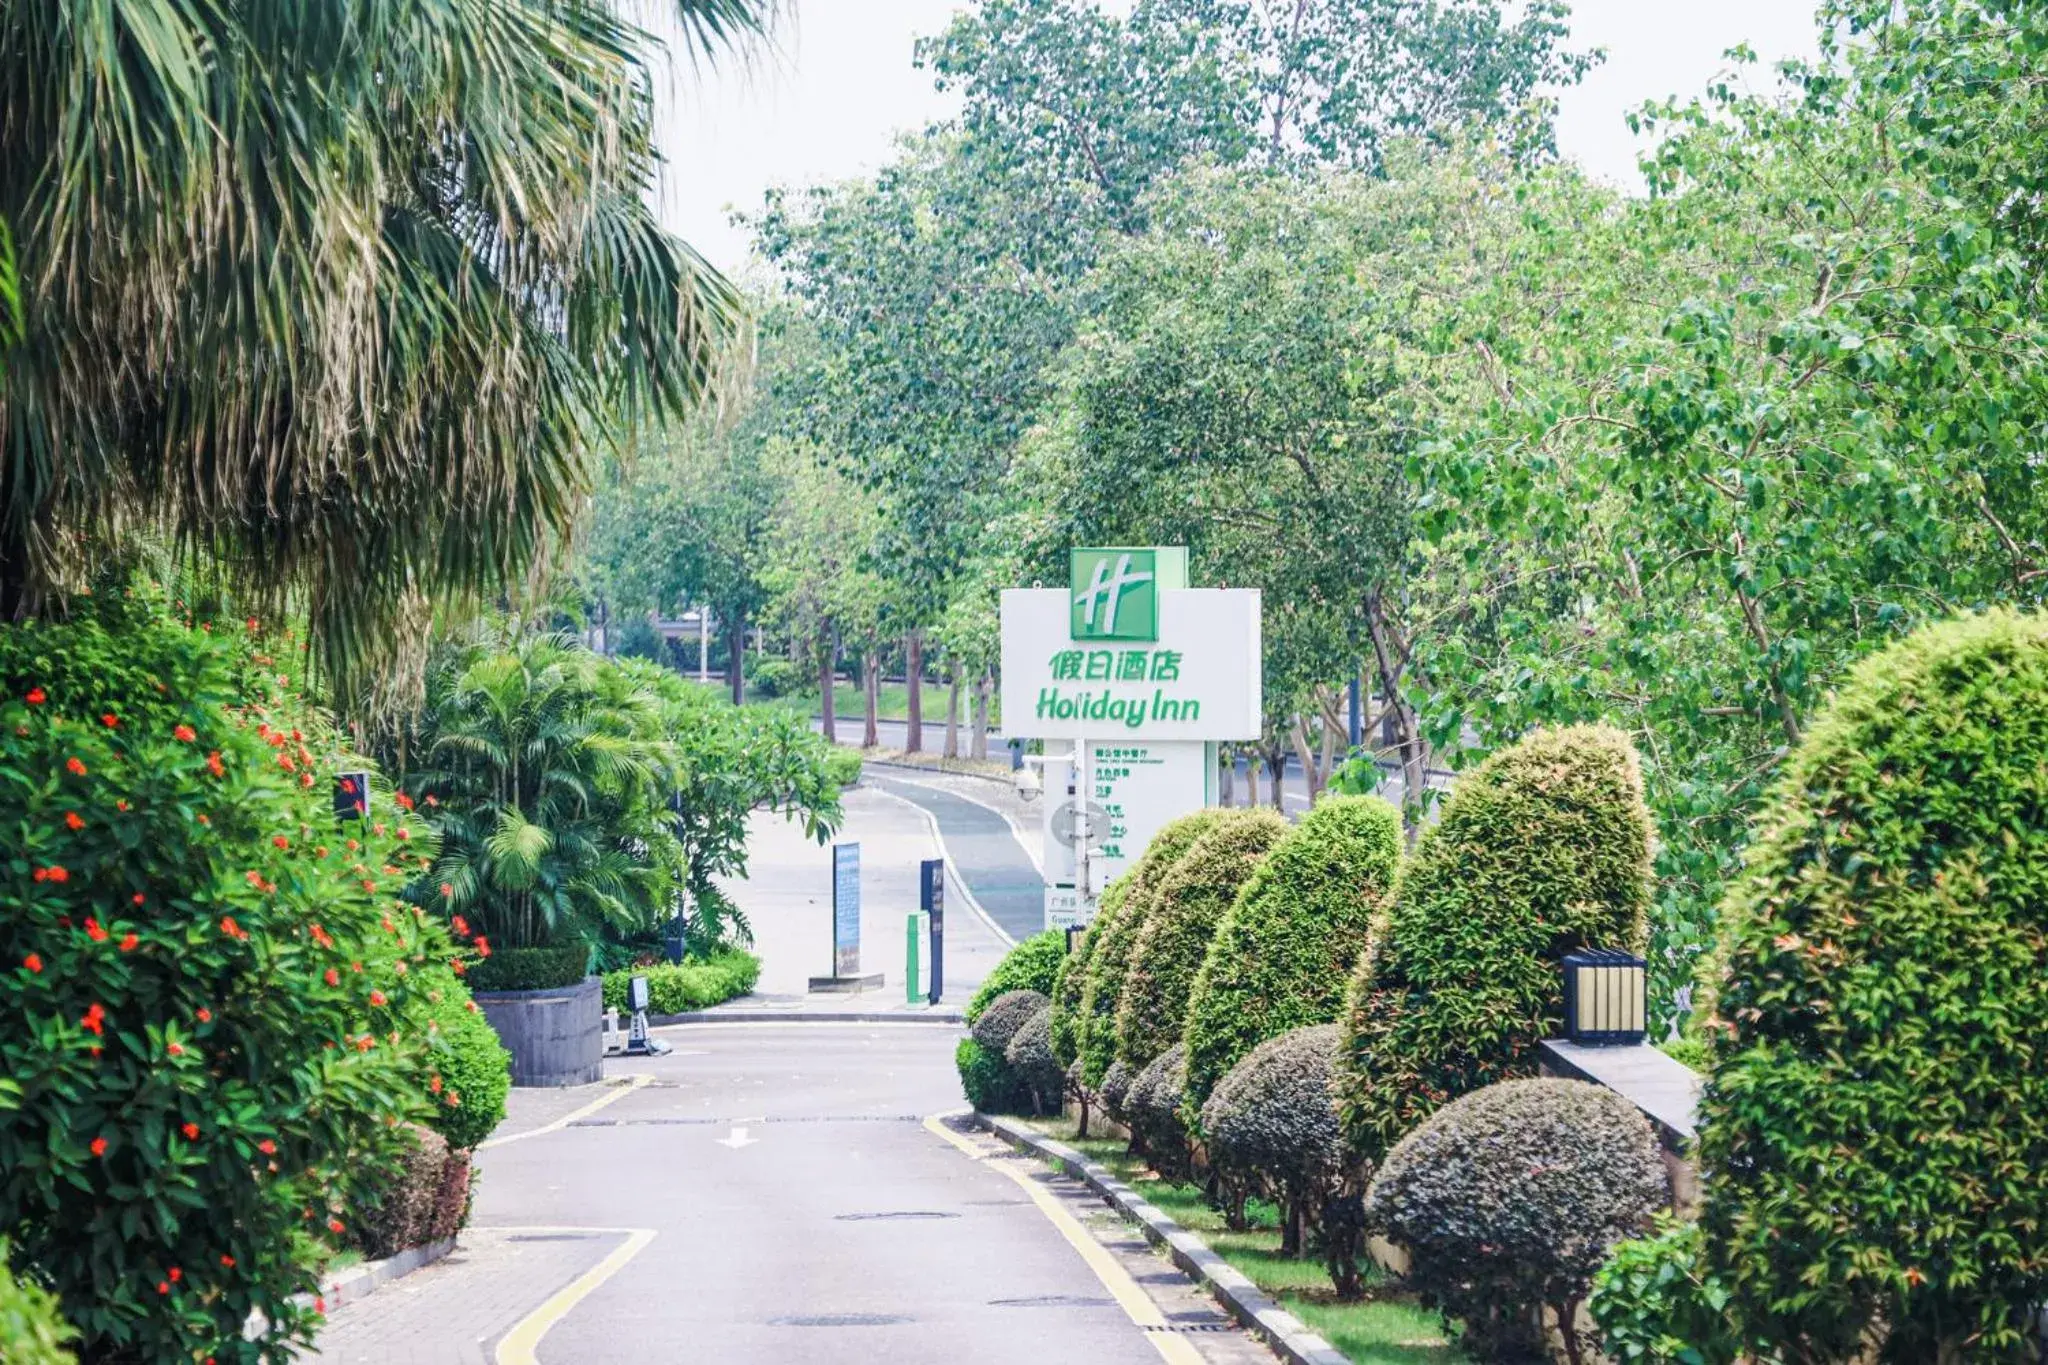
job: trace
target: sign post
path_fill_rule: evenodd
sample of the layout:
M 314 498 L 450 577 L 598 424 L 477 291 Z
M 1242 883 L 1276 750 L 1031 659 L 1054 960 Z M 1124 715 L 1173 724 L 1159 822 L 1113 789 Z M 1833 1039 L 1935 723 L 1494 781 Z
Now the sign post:
M 832 844 L 832 924 L 833 938 L 832 975 L 825 977 L 811 977 L 808 988 L 813 991 L 852 992 L 883 985 L 883 975 L 879 973 L 863 976 L 860 969 L 861 931 L 861 886 L 860 847 L 858 843 Z
M 929 924 L 930 944 L 930 980 L 928 1004 L 939 1005 L 943 992 L 944 868 L 944 859 L 927 859 L 920 863 L 920 904 Z

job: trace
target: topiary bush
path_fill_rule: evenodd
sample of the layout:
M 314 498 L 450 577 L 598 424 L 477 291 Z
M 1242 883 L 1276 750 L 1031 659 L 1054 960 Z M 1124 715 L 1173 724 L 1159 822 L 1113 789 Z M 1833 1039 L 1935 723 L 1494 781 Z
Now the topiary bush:
M 75 1365 L 76 1358 L 66 1347 L 77 1338 L 74 1330 L 62 1319 L 56 1297 L 36 1284 L 16 1278 L 8 1269 L 9 1244 L 0 1238 L 0 1360 L 10 1365 Z
M 1572 1365 L 1588 1359 L 1575 1317 L 1594 1275 L 1616 1244 L 1646 1231 L 1669 1198 L 1667 1174 L 1650 1124 L 1627 1100 L 1603 1088 L 1575 1081 L 1540 1079 L 1505 1082 L 1476 1091 L 1446 1106 L 1396 1145 L 1376 1173 L 1366 1197 L 1365 1217 L 1411 1253 L 1409 1281 L 1427 1303 L 1464 1323 L 1463 1348 L 1482 1361 L 1547 1361 L 1546 1324 L 1558 1331 Z
M 971 1027 L 970 1035 L 956 1051 L 956 1063 L 968 1101 L 980 1112 L 1013 1113 L 1033 1103 L 1031 1094 L 1008 1063 L 1008 1051 L 1017 1034 L 1032 1018 L 1050 1008 L 1046 996 L 1033 990 L 1011 990 L 998 996 L 987 1005 Z
M 1188 1102 L 1196 1114 L 1219 1080 L 1261 1041 L 1298 1028 L 1335 1021 L 1343 1007 L 1345 987 L 1391 882 L 1403 848 L 1400 816 L 1391 805 L 1374 796 L 1326 796 L 1274 847 L 1225 914 L 1212 938 L 1191 988 L 1183 1036 L 1188 1058 Z
M 1056 1114 L 1062 1110 L 1066 1075 L 1051 1051 L 1050 1040 L 1051 1009 L 1036 1011 L 1017 1031 L 1004 1054 L 1008 1067 L 1017 1084 L 1029 1099 L 1033 1114 Z
M 1084 1003 L 1090 965 L 1094 952 L 1103 939 L 1104 926 L 1116 918 L 1129 891 L 1132 874 L 1127 872 L 1107 886 L 1101 898 L 1096 916 L 1083 931 L 1072 950 L 1062 958 L 1048 994 L 1052 1002 L 1050 1026 L 1051 1046 L 1063 1065 L 1073 1066 L 1080 1057 Z
M 972 1107 L 981 1113 L 1007 1113 L 1017 1108 L 1018 1089 L 1004 1055 L 987 1050 L 972 1036 L 960 1040 L 956 1049 L 955 1062 L 965 1096 Z
M 1537 1043 L 1562 1027 L 1561 956 L 1582 947 L 1641 949 L 1646 943 L 1652 837 L 1637 757 L 1627 737 L 1607 726 L 1575 726 L 1534 733 L 1495 754 L 1461 780 L 1399 874 L 1382 931 L 1374 933 L 1353 976 L 1333 1083 L 1349 1140 L 1370 1163 L 1442 1104 L 1493 1082 L 1534 1073 Z
M 463 985 L 447 967 L 437 967 L 416 976 L 414 999 L 420 1003 L 430 1045 L 423 1084 L 433 1106 L 429 1122 L 453 1149 L 468 1150 L 487 1138 L 504 1119 L 510 1084 L 510 1055 Z
M 2030 1360 L 2029 1313 L 2048 1293 L 2048 873 L 2048 618 L 1996 611 L 1922 630 L 1858 666 L 1788 760 L 1722 915 L 1711 1077 L 1701 1105 L 1702 1219 L 1709 1262 L 1755 1351 L 1805 1357 L 1840 1354 L 1877 1332 L 1886 1361 Z
M 387 1168 L 374 1199 L 367 1201 L 357 1216 L 357 1239 L 366 1256 L 379 1260 L 431 1241 L 449 1145 L 438 1132 L 415 1125 L 407 1126 L 409 1143 L 393 1166 Z
M 1223 808 L 1203 808 L 1169 822 L 1156 834 L 1137 863 L 1117 883 L 1126 887 L 1120 903 L 1112 906 L 1107 892 L 1091 931 L 1090 962 L 1076 1025 L 1077 1053 L 1083 1063 L 1084 1081 L 1099 1088 L 1116 1056 L 1115 1015 L 1128 971 L 1130 953 L 1147 914 L 1152 895 L 1160 882 L 1197 839 L 1225 817 Z
M 1036 990 L 1021 989 L 1004 992 L 991 1001 L 971 1027 L 970 1032 L 974 1039 L 995 1056 L 1004 1057 L 1016 1034 L 1031 1017 L 1050 1007 L 1048 998 Z
M 474 1167 L 470 1152 L 460 1149 L 451 1149 L 444 1163 L 427 1241 L 441 1241 L 455 1237 L 468 1221 L 474 1194 Z
M 1265 808 L 1233 810 L 1196 841 L 1160 882 L 1131 951 L 1129 967 L 1116 1015 L 1117 1056 L 1138 1067 L 1180 1042 L 1190 992 L 1214 934 L 1240 891 L 1291 828 L 1281 815 Z
M 1098 1093 L 1103 1110 L 1115 1121 L 1128 1127 L 1129 1119 L 1128 1103 L 1130 1088 L 1137 1075 L 1125 1063 L 1113 1062 L 1103 1077 Z
M 1333 1207 L 1358 1198 L 1346 1188 L 1352 1165 L 1329 1091 L 1330 1070 L 1341 1032 L 1335 1024 L 1324 1024 L 1294 1030 L 1259 1043 L 1219 1081 L 1199 1112 L 1208 1158 L 1218 1177 L 1240 1192 L 1270 1196 L 1282 1207 L 1282 1254 L 1299 1256 L 1307 1246 L 1309 1230 L 1322 1227 L 1333 1281 L 1341 1298 L 1355 1298 L 1359 1292 L 1357 1218 L 1352 1210 Z
M 663 963 L 605 973 L 602 983 L 604 1007 L 630 1013 L 630 981 L 635 975 L 649 978 L 649 1014 L 656 1016 L 686 1013 L 703 1009 L 752 992 L 760 976 L 760 958 L 740 949 L 725 949 L 701 958 L 690 958 L 678 964 Z
M 1192 1164 L 1188 1133 L 1181 1114 L 1184 1097 L 1185 1073 L 1184 1051 L 1176 1044 L 1134 1075 L 1125 1103 L 1135 1151 L 1141 1152 L 1154 1169 L 1171 1180 L 1189 1176 Z
M 1060 967 L 1067 954 L 1064 931 L 1048 930 L 1024 940 L 1015 946 L 1002 958 L 977 990 L 964 1011 L 966 1021 L 971 1027 L 995 999 L 1008 992 L 1025 990 L 1050 999 Z
M 553 990 L 581 983 L 587 974 L 590 958 L 589 945 L 578 943 L 532 947 L 500 947 L 470 969 L 467 982 L 474 992 Z
M 1600 1351 L 1622 1365 L 1736 1365 L 1742 1358 L 1739 1336 L 1729 1312 L 1729 1290 L 1705 1268 L 1705 1240 L 1698 1224 L 1664 1215 L 1652 1236 L 1619 1243 L 1595 1277 L 1587 1305 L 1598 1332 Z
M 141 587 L 65 624 L 0 628 L 0 826 L 8 830 L 7 873 L 0 881 L 0 1226 L 16 1237 L 15 1263 L 57 1293 L 89 1359 L 250 1361 L 310 1339 L 318 1314 L 292 1296 L 317 1290 L 317 1226 L 338 1237 L 404 1139 L 397 1124 L 428 1117 L 427 1040 L 412 1007 L 425 968 L 455 955 L 445 931 L 396 896 L 429 855 L 423 831 L 375 792 L 367 819 L 336 824 L 334 774 L 364 767 L 299 695 L 269 650 L 290 648 L 224 622 L 209 631 L 169 618 Z

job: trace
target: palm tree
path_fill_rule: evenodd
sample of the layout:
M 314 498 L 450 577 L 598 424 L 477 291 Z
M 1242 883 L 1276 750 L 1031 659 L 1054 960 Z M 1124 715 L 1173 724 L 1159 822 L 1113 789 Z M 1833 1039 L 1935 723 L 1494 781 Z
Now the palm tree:
M 444 903 L 501 947 L 597 941 L 604 930 L 646 930 L 671 911 L 687 861 L 674 835 L 666 800 L 674 754 L 664 734 L 660 701 L 630 676 L 564 635 L 522 635 L 497 648 L 478 645 L 433 672 L 422 727 L 423 765 L 403 782 L 415 800 L 424 803 L 441 837 L 441 854 L 432 879 L 446 888 Z
M 521 581 L 567 530 L 597 457 L 630 423 L 687 412 L 702 399 L 738 310 L 731 287 L 651 216 L 653 40 L 602 0 L 338 0 L 314 5 L 9 0 L 0 18 L 0 217 L 14 226 L 26 334 L 0 353 L 0 619 L 56 610 L 95 556 L 141 531 L 218 562 L 239 589 L 309 614 L 318 655 L 343 699 L 400 643 L 399 622 Z M 720 54 L 760 31 L 775 0 L 671 0 L 692 57 Z

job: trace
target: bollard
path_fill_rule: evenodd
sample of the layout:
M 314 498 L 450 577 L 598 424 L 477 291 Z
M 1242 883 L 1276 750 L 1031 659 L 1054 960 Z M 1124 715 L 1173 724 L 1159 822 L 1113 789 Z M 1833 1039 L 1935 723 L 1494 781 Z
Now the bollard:
M 916 912 L 906 915 L 906 967 L 905 971 L 906 1003 L 914 1005 L 920 1003 L 920 923 L 922 916 Z

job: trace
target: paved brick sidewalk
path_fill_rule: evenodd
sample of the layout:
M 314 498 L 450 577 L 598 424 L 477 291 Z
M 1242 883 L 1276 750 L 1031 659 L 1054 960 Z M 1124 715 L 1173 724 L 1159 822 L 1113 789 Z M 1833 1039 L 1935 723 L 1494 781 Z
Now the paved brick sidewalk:
M 336 1310 L 318 1340 L 318 1350 L 299 1359 L 324 1365 L 490 1365 L 492 1345 L 532 1310 L 620 1245 L 624 1235 L 543 1230 L 523 1231 L 472 1227 L 463 1233 L 459 1249 L 446 1258 Z

